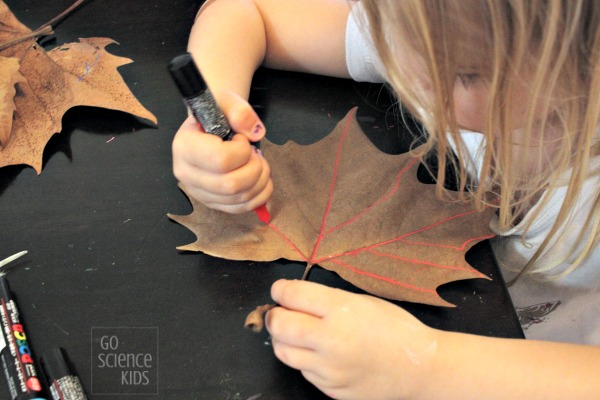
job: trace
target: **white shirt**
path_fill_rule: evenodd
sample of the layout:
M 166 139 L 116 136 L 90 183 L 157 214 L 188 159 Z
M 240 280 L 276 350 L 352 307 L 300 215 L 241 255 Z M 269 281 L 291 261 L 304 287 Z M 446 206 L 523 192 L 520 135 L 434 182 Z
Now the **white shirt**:
M 550 281 L 527 275 L 516 282 L 509 290 L 523 329 L 527 338 L 588 344 L 600 345 L 600 247 L 596 247 L 583 263 L 565 277 Z M 496 219 L 491 221 L 490 227 L 498 236 L 492 240 L 492 246 L 500 268 L 507 281 L 514 276 L 514 271 L 520 270 L 531 257 L 547 235 L 560 209 L 566 190 L 566 185 L 544 194 L 547 200 L 524 238 L 525 227 L 531 220 L 539 205 L 532 208 L 518 225 L 509 230 L 500 230 Z M 385 70 L 377 55 L 371 38 L 366 29 L 367 23 L 362 6 L 360 2 L 354 5 L 347 24 L 346 39 L 346 60 L 350 75 L 355 81 L 385 82 Z M 564 235 L 548 249 L 540 260 L 540 265 L 554 265 L 564 254 L 568 254 L 576 241 L 587 216 L 600 191 L 600 176 L 596 175 L 587 179 L 575 211 Z M 481 164 L 481 151 L 485 144 L 483 135 L 475 132 L 460 131 L 470 158 L 467 163 L 475 177 Z M 551 270 L 545 279 L 566 269 L 569 263 L 564 263 Z M 593 159 L 593 168 L 600 168 L 600 157 Z

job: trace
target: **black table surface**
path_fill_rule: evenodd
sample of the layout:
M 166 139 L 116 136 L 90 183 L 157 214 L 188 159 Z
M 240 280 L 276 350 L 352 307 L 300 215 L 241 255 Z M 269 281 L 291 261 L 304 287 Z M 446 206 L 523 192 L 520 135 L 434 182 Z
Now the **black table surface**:
M 7 276 L 18 303 L 32 349 L 38 356 L 54 346 L 65 348 L 90 398 L 113 398 L 135 393 L 143 398 L 254 399 L 312 399 L 325 398 L 296 371 L 285 366 L 274 357 L 268 333 L 253 334 L 241 328 L 246 314 L 257 305 L 269 302 L 269 286 L 278 278 L 300 278 L 305 266 L 283 260 L 269 263 L 235 262 L 176 250 L 177 246 L 193 242 L 194 234 L 168 219 L 166 213 L 188 214 L 192 207 L 178 187 L 171 169 L 171 141 L 186 112 L 166 69 L 169 60 L 185 50 L 188 32 L 201 1 L 187 0 L 156 1 L 91 0 L 57 27 L 54 37 L 41 41 L 46 49 L 84 37 L 109 37 L 120 43 L 107 47 L 108 52 L 135 60 L 118 70 L 140 102 L 158 117 L 158 126 L 121 112 L 85 107 L 74 107 L 63 116 L 63 129 L 46 145 L 42 174 L 25 165 L 0 168 L 0 259 L 26 249 L 29 253 L 12 264 Z M 270 140 L 281 145 L 290 139 L 307 145 L 326 135 L 352 107 L 358 106 L 359 122 L 378 147 L 387 152 L 404 152 L 411 141 L 395 112 L 390 111 L 392 101 L 382 85 L 360 84 L 345 80 L 260 69 L 253 84 L 251 100 L 267 126 Z M 448 308 L 398 303 L 426 323 L 437 328 L 500 337 L 522 337 L 520 326 L 487 242 L 482 242 L 466 255 L 471 264 L 493 280 L 478 279 L 442 285 L 438 293 L 458 307 Z M 72 0 L 13 0 L 5 2 L 22 22 L 34 29 L 70 5 Z M 100 353 L 151 354 L 152 364 L 144 383 L 111 376 L 133 368 L 120 365 L 109 371 L 101 368 Z M 360 291 L 333 274 L 315 267 L 310 280 L 356 292 Z M 5 382 L 1 379 L 0 399 L 9 399 Z

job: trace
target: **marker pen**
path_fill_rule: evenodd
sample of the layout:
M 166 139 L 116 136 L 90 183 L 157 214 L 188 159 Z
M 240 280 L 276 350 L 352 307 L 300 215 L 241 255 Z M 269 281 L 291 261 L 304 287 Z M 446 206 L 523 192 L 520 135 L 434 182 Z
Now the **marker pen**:
M 206 83 L 200 73 L 190 54 L 186 53 L 174 58 L 169 65 L 169 70 L 184 99 L 185 104 L 187 105 L 194 116 L 201 125 L 205 132 L 217 135 L 224 140 L 231 140 L 233 133 L 225 117 L 219 108 Z
M 0 321 L 1 325 L 0 342 L 0 362 L 12 400 L 31 399 L 41 399 L 42 388 L 35 368 L 33 356 L 27 340 L 27 336 L 22 323 L 19 318 L 19 312 L 15 301 L 10 290 L 6 277 L 0 275 Z
M 224 140 L 230 140 L 234 134 L 225 117 L 220 109 L 195 63 L 190 53 L 185 53 L 174 58 L 169 65 L 169 70 L 184 99 L 185 104 L 189 107 L 190 111 L 201 125 L 205 132 L 217 135 Z M 268 223 L 271 217 L 264 204 L 254 210 L 257 215 L 262 222 Z
M 57 347 L 45 352 L 40 359 L 40 365 L 49 387 L 50 394 L 53 400 L 86 400 L 87 398 L 79 379 L 72 371 L 69 367 L 64 349 Z

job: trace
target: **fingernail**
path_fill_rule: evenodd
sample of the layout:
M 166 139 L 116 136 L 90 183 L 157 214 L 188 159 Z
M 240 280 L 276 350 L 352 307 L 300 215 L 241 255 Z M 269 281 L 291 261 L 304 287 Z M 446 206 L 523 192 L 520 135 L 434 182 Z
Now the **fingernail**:
M 262 151 L 260 149 L 253 145 L 251 145 L 251 147 L 256 154 L 260 157 L 263 157 Z
M 253 136 L 257 136 L 261 134 L 264 129 L 263 125 L 261 124 L 257 124 L 254 128 L 253 132 L 252 133 Z

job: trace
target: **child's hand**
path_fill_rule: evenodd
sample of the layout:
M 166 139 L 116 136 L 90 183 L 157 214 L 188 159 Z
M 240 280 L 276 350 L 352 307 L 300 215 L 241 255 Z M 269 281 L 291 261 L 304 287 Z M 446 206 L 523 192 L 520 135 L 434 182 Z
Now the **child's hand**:
M 231 213 L 241 213 L 252 210 L 266 202 L 271 195 L 273 190 L 269 165 L 258 150 L 251 143 L 263 138 L 266 132 L 264 126 L 250 105 L 240 97 L 230 92 L 213 93 L 236 134 L 231 141 L 225 141 L 215 135 L 203 133 L 197 122 L 191 116 L 181 125 L 172 144 L 174 176 L 185 186 L 187 192 L 194 198 L 211 208 Z
M 267 315 L 267 328 L 271 335 L 275 354 L 281 361 L 293 368 L 299 369 L 305 377 L 327 395 L 336 399 L 384 399 L 412 397 L 427 385 L 427 380 L 430 376 L 438 345 L 436 331 L 424 325 L 411 315 L 393 304 L 371 296 L 359 295 L 309 282 L 279 280 L 272 285 L 271 296 L 281 307 L 273 308 Z

